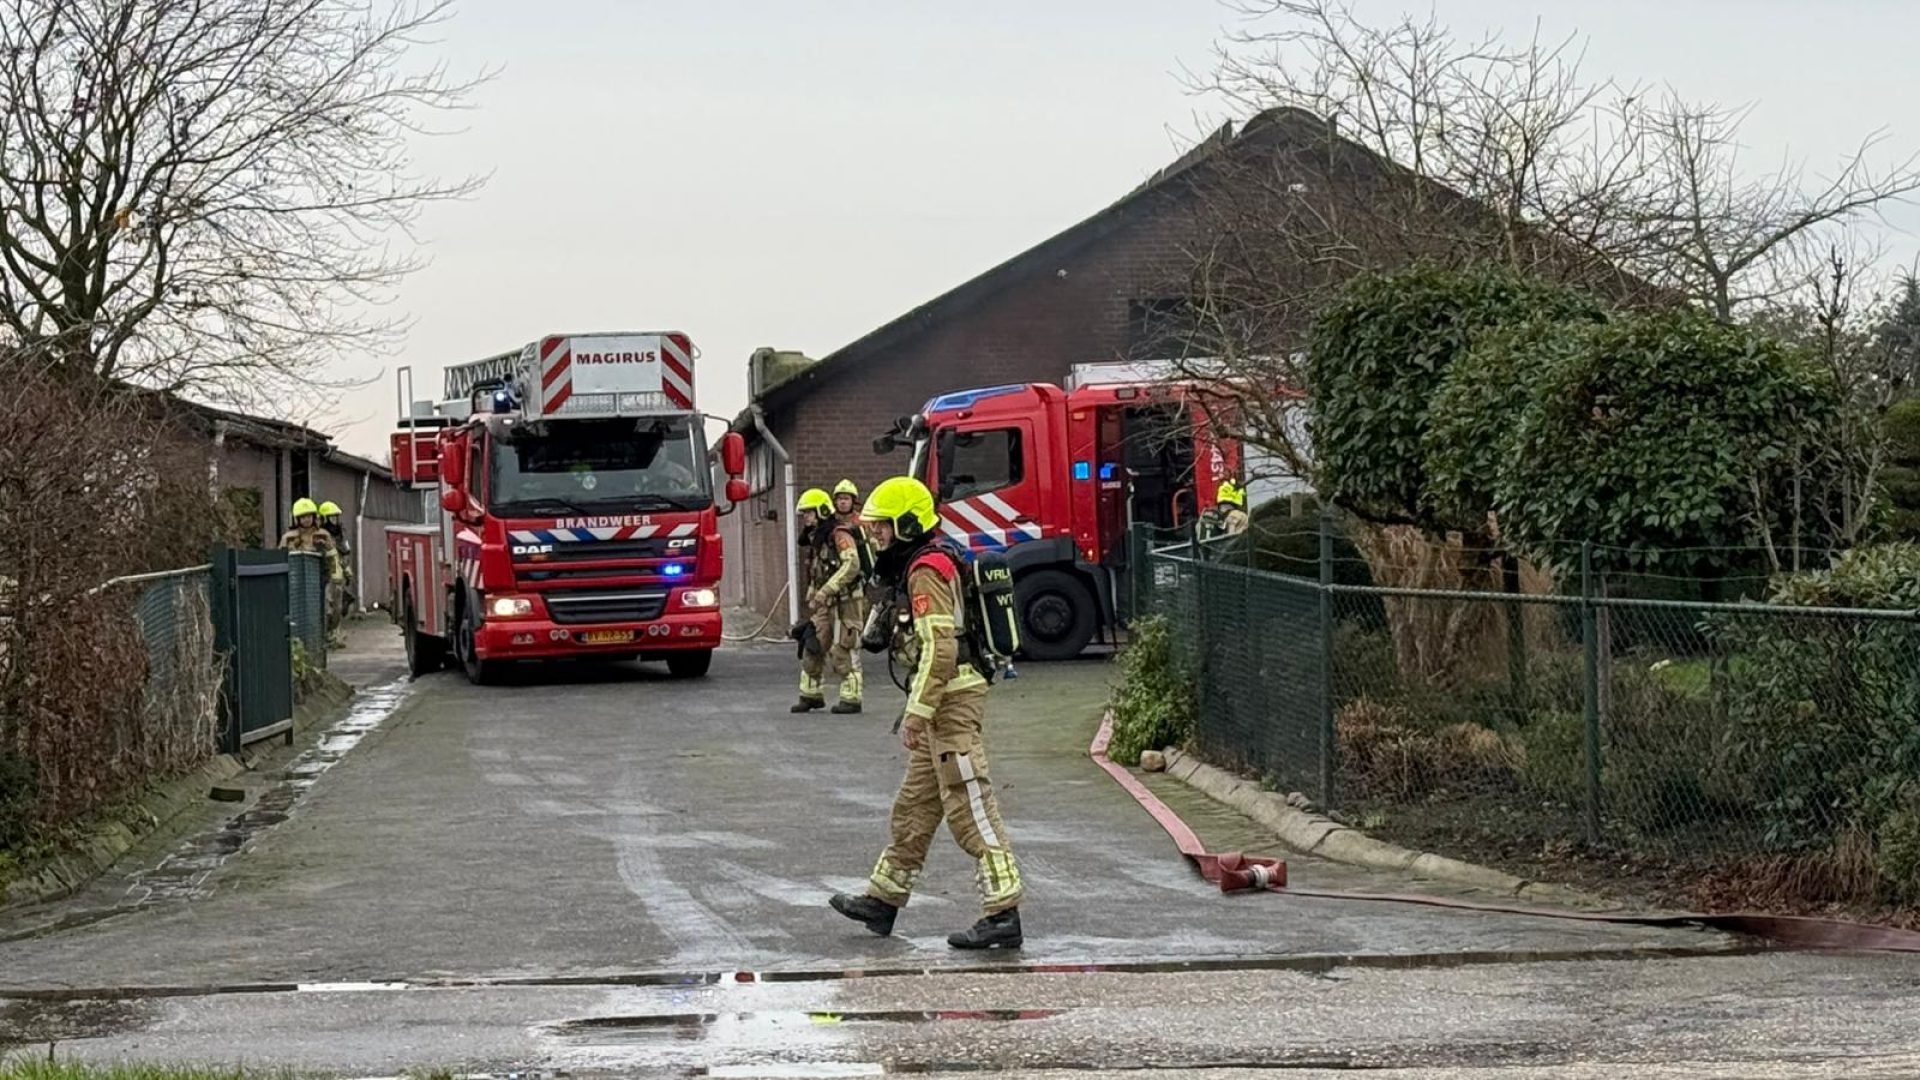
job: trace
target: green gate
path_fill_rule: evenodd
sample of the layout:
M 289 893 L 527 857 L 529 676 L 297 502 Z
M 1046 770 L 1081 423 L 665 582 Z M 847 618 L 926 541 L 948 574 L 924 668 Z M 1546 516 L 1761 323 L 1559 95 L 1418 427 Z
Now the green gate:
M 221 749 L 229 754 L 250 743 L 283 733 L 291 741 L 294 694 L 289 593 L 290 577 L 288 552 L 277 550 L 235 549 L 219 546 L 213 552 L 211 600 L 216 652 L 226 659 L 221 703 Z

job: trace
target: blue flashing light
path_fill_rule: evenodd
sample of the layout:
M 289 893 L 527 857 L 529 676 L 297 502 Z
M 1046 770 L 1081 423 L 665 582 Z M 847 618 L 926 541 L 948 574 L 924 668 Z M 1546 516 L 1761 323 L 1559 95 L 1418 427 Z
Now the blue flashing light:
M 1108 462 L 1102 464 L 1100 470 L 1100 479 L 1104 481 L 1113 479 L 1116 471 L 1116 463 Z
M 495 390 L 492 395 L 492 407 L 494 412 L 505 412 L 514 410 L 517 406 L 513 392 L 504 386 Z
M 922 411 L 927 413 L 971 408 L 980 401 L 991 398 L 1019 393 L 1027 389 L 1026 384 L 1010 384 L 963 391 L 943 395 L 930 401 Z
M 1091 467 L 1089 462 L 1083 461 L 1076 461 L 1073 465 L 1073 479 L 1076 481 L 1085 481 L 1091 478 Z
M 686 568 L 683 564 L 675 563 L 670 563 L 662 567 L 662 575 L 669 577 L 673 577 L 682 576 L 685 572 Z

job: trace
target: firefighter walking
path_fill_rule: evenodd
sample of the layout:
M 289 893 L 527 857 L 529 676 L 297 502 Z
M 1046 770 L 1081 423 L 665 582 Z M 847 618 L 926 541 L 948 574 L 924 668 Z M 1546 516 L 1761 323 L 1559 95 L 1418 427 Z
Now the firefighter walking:
M 796 508 L 804 532 L 801 541 L 810 583 L 806 592 L 807 620 L 794 629 L 800 643 L 801 669 L 799 699 L 790 711 L 801 714 L 826 707 L 824 675 L 839 677 L 838 698 L 830 711 L 836 714 L 856 714 L 862 711 L 862 676 L 856 647 L 864 618 L 859 584 L 862 570 L 860 549 L 864 541 L 856 520 L 836 514 L 832 495 L 817 487 L 802 494 Z
M 959 949 L 1020 948 L 1023 942 L 1018 906 L 1023 898 L 1022 880 L 995 797 L 983 736 L 984 706 L 989 681 L 966 654 L 967 584 L 958 555 L 936 542 L 938 518 L 932 493 L 919 480 L 896 476 L 874 488 L 861 514 L 875 549 L 876 577 L 903 591 L 918 652 L 905 710 L 897 727 L 908 754 L 907 768 L 891 810 L 889 843 L 872 869 L 865 895 L 835 894 L 830 906 L 878 935 L 887 936 L 916 886 L 935 832 L 943 818 L 958 845 L 974 860 L 983 917 L 969 929 L 949 935 L 949 945 Z

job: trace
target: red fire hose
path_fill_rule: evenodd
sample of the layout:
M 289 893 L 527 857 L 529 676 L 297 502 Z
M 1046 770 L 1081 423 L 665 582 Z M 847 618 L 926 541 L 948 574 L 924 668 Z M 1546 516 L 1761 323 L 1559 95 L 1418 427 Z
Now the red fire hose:
M 1841 920 L 1750 912 L 1721 914 L 1689 913 L 1640 914 L 1583 912 L 1514 904 L 1478 902 L 1432 895 L 1302 890 L 1288 887 L 1285 862 L 1236 853 L 1209 853 L 1191 828 L 1128 769 L 1111 761 L 1106 752 L 1113 732 L 1110 714 L 1104 720 L 1088 751 L 1093 760 L 1140 804 L 1173 840 L 1180 852 L 1193 863 L 1205 880 L 1218 884 L 1222 891 L 1282 891 L 1296 896 L 1357 901 L 1403 903 L 1465 910 L 1606 923 L 1662 927 L 1696 926 L 1753 937 L 1793 948 L 1920 952 L 1920 933 Z

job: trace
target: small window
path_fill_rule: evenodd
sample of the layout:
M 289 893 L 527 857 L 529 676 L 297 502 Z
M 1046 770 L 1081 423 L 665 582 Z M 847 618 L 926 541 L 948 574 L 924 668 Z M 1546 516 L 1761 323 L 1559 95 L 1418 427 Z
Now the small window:
M 774 473 L 774 458 L 770 447 L 763 443 L 755 445 L 749 453 L 747 479 L 751 494 L 758 496 L 772 489 Z
M 952 475 L 946 479 L 950 485 L 946 497 L 949 501 L 965 498 L 1017 485 L 1024 478 L 1024 460 L 1022 450 L 1022 433 L 1017 429 L 1001 429 L 961 434 L 955 442 Z
M 1185 297 L 1136 299 L 1129 302 L 1129 357 L 1136 360 L 1178 358 L 1185 356 L 1191 351 L 1196 322 L 1192 305 Z
M 485 476 L 484 457 L 484 439 L 480 433 L 476 432 L 469 438 L 469 459 L 466 485 L 470 495 L 484 507 L 487 495 L 483 490 L 483 481 Z

